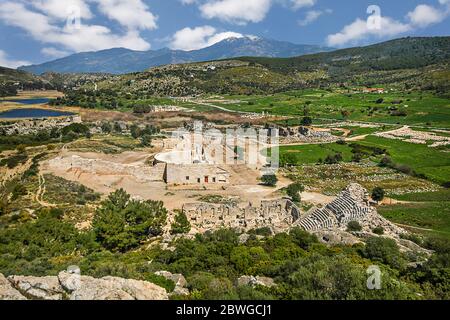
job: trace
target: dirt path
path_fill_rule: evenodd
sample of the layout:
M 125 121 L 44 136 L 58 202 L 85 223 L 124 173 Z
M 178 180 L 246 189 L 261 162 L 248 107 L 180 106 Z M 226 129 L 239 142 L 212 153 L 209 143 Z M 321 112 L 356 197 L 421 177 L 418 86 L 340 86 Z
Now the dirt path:
M 232 110 L 219 106 L 215 105 L 211 103 L 202 102 L 198 101 L 191 100 L 187 100 L 188 103 L 196 104 L 201 106 L 205 106 L 217 109 L 223 111 L 231 113 L 246 114 L 255 114 L 251 112 L 240 111 L 236 110 Z
M 56 205 L 48 203 L 49 202 L 44 201 L 44 197 L 46 190 L 45 182 L 46 184 L 45 177 L 41 174 L 38 175 L 39 183 L 38 189 L 35 195 L 35 201 L 39 203 L 41 206 L 46 207 L 56 207 Z
M 426 231 L 430 232 L 430 231 L 432 232 L 436 230 L 431 229 L 418 227 L 404 224 L 396 223 L 395 224 L 395 225 L 406 228 L 409 228 L 422 231 Z

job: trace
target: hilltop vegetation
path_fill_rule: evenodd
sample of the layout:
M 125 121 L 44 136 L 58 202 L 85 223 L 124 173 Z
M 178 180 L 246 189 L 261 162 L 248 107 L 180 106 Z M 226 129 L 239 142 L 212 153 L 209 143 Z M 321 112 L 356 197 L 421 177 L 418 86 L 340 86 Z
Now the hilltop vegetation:
M 442 94 L 448 93 L 448 74 L 450 59 L 450 37 L 438 38 L 408 38 L 391 41 L 367 47 L 354 48 L 290 58 L 241 58 L 230 60 L 165 66 L 153 68 L 145 72 L 110 77 L 98 83 L 99 90 L 113 90 L 122 94 L 135 94 L 141 97 L 150 95 L 167 96 L 180 96 L 204 94 L 265 94 L 305 88 L 322 88 L 356 86 L 371 86 L 390 84 L 401 89 L 417 89 L 434 90 Z M 92 85 L 86 85 L 83 89 L 92 91 Z
M 0 97 L 13 96 L 17 94 L 17 89 L 30 90 L 53 89 L 53 85 L 47 81 L 42 78 L 38 77 L 26 72 L 12 69 L 6 68 L 0 66 Z

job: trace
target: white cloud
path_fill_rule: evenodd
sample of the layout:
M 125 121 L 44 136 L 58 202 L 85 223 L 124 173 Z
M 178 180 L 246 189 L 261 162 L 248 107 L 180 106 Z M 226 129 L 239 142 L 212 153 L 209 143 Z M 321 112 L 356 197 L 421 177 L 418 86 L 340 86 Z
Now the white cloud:
M 5 51 L 1 50 L 0 51 L 0 66 L 1 66 L 14 69 L 21 66 L 26 65 L 30 65 L 31 63 L 27 61 L 14 60 L 9 58 Z
M 185 5 L 190 5 L 196 3 L 198 3 L 198 0 L 180 0 L 181 3 Z
M 200 10 L 203 16 L 208 19 L 216 18 L 224 21 L 243 25 L 249 22 L 257 23 L 262 21 L 266 16 L 270 9 L 272 4 L 272 0 L 215 0 L 204 3 L 200 6 Z
M 315 5 L 318 0 L 178 0 L 185 5 L 190 5 L 194 4 L 199 6 L 200 11 L 203 17 L 207 19 L 218 19 L 226 22 L 240 25 L 244 25 L 248 23 L 258 23 L 264 20 L 273 5 L 280 5 L 296 10 L 307 7 L 311 7 Z
M 317 0 L 291 0 L 293 9 L 295 9 L 296 10 L 301 8 L 314 6 L 316 4 Z
M 435 7 L 428 5 L 421 4 L 415 7 L 415 9 L 407 14 L 405 22 L 401 22 L 388 17 L 381 17 L 381 23 L 380 28 L 369 28 L 367 21 L 358 18 L 352 23 L 346 26 L 338 33 L 329 35 L 327 38 L 328 45 L 333 46 L 343 46 L 349 44 L 355 44 L 361 41 L 366 40 L 371 37 L 375 37 L 380 38 L 397 36 L 406 32 L 415 30 L 418 28 L 424 28 L 432 24 L 441 22 L 450 15 L 450 0 L 438 0 L 442 7 Z
M 187 50 L 185 51 L 196 50 L 211 46 L 223 40 L 234 37 L 235 38 L 240 38 L 244 36 L 240 33 L 230 32 L 222 32 L 218 33 L 214 27 L 208 26 L 200 26 L 202 27 L 190 28 L 185 28 L 178 31 L 174 34 L 171 40 L 170 47 L 177 50 Z
M 369 28 L 367 21 L 358 18 L 352 23 L 346 26 L 338 33 L 329 35 L 327 38 L 327 45 L 339 47 L 349 44 L 355 44 L 362 40 L 366 39 L 371 36 L 379 38 L 390 36 L 395 36 L 411 30 L 410 25 L 399 22 L 388 17 L 381 17 L 381 28 Z
M 123 47 L 136 50 L 147 50 L 151 48 L 150 44 L 141 37 L 139 31 L 132 29 L 128 29 L 122 34 L 114 34 L 109 28 L 99 25 L 95 25 L 81 24 L 80 28 L 71 28 L 53 23 L 52 18 L 42 13 L 30 10 L 22 3 L 18 3 L 10 1 L 0 3 L 0 19 L 3 23 L 20 28 L 27 32 L 33 39 L 43 43 L 57 45 L 72 52 L 89 51 L 93 51 L 115 47 Z
M 312 23 L 325 14 L 331 14 L 332 12 L 331 8 L 326 10 L 311 10 L 307 12 L 304 19 L 298 22 L 300 26 L 306 26 Z
M 41 52 L 42 54 L 48 57 L 55 58 L 61 58 L 69 55 L 71 53 L 63 50 L 59 50 L 55 48 L 51 47 L 46 47 L 41 50 Z
M 142 30 L 146 29 L 151 30 L 157 28 L 157 17 L 150 11 L 148 6 L 141 0 L 91 0 L 97 3 L 100 11 L 110 19 L 119 22 L 123 26 L 131 30 L 137 29 Z
M 65 1 L 57 0 L 29 0 L 30 4 L 37 9 L 48 16 L 62 21 L 66 20 L 69 14 L 73 8 L 79 8 L 80 18 L 85 19 L 91 19 L 93 16 L 88 4 L 83 0 L 63 0 Z
M 412 25 L 420 27 L 426 27 L 432 24 L 438 23 L 444 20 L 448 14 L 448 11 L 438 9 L 428 5 L 421 4 L 416 7 L 413 11 L 409 12 L 407 16 L 409 19 Z M 440 0 L 443 2 L 445 3 L 444 0 Z

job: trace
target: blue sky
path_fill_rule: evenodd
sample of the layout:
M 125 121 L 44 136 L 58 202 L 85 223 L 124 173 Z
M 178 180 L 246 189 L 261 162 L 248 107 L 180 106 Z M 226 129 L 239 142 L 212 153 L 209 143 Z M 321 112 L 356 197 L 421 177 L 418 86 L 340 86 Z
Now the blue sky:
M 186 50 L 193 50 L 208 46 L 228 37 L 256 36 L 305 44 L 314 44 L 330 46 L 337 48 L 368 44 L 405 36 L 449 36 L 450 0 L 257 0 L 0 0 L 0 65 L 14 67 L 25 64 L 48 61 L 77 52 L 93 51 L 115 47 L 125 47 L 137 50 L 158 49 L 164 47 Z M 367 10 L 370 5 L 377 5 L 368 15 Z

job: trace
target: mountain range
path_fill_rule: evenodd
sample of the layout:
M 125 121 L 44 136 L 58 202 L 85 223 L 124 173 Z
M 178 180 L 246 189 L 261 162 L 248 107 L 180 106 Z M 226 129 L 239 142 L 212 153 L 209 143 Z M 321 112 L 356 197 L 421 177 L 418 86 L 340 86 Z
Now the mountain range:
M 120 74 L 140 72 L 152 67 L 170 64 L 175 64 L 216 60 L 233 58 L 246 56 L 259 57 L 284 58 L 292 57 L 321 52 L 331 51 L 331 48 L 314 45 L 305 45 L 254 37 L 244 37 L 240 38 L 229 38 L 213 45 L 202 49 L 190 51 L 173 50 L 166 48 L 158 50 L 142 51 L 135 51 L 123 48 L 116 48 L 94 52 L 77 53 L 63 58 L 37 65 L 25 66 L 19 68 L 19 69 L 39 75 L 47 72 L 68 73 L 101 73 Z

